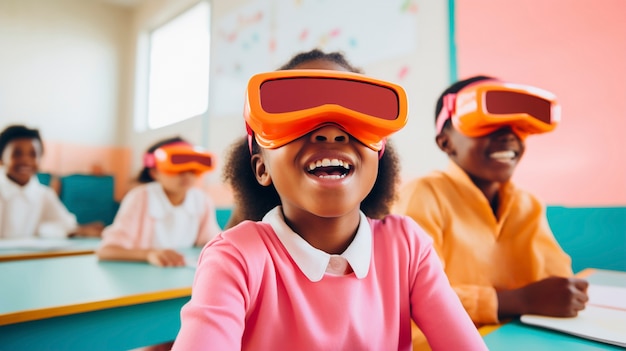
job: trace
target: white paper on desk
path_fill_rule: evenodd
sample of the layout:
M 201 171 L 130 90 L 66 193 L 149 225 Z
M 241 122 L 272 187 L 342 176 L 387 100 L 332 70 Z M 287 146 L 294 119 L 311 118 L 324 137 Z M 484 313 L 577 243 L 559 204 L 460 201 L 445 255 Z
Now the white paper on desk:
M 626 311 L 618 309 L 599 307 L 592 305 L 587 305 L 585 309 L 579 312 L 577 317 L 571 318 L 561 318 L 531 315 L 523 315 L 520 319 L 523 323 L 552 329 L 585 338 L 619 346 L 626 347 Z
M 623 309 L 626 313 L 626 288 L 622 287 L 609 286 L 590 284 L 587 291 L 589 298 L 588 304 L 597 306 Z
M 0 240 L 0 250 L 24 250 L 43 251 L 56 250 L 71 247 L 72 243 L 67 239 L 53 239 L 31 238 L 25 238 L 21 239 L 4 239 Z

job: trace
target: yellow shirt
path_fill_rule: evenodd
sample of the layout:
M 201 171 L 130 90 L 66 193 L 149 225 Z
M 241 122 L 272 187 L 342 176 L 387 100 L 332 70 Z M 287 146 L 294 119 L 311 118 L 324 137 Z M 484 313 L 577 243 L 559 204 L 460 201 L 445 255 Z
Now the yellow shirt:
M 416 179 L 405 185 L 400 193 L 400 197 L 392 212 L 411 216 L 434 240 L 434 246 L 441 259 L 448 278 L 476 326 L 498 323 L 496 289 L 515 289 L 550 276 L 572 276 L 571 259 L 561 248 L 555 239 L 548 224 L 543 205 L 531 194 L 515 187 L 511 182 L 506 184 L 500 189 L 498 215 L 497 219 L 485 196 L 472 182 L 468 175 L 452 161 L 446 172 L 436 171 L 425 177 Z

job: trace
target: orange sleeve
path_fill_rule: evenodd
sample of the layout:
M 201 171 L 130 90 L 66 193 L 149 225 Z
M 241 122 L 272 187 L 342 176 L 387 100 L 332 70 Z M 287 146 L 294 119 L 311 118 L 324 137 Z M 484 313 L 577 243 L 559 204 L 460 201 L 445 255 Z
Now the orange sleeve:
M 527 221 L 537 223 L 532 240 L 532 251 L 537 261 L 536 265 L 538 268 L 535 279 L 538 280 L 552 276 L 568 277 L 573 276 L 571 257 L 563 250 L 555 238 L 549 225 L 545 211 L 545 206 L 537 199 L 533 196 L 529 195 L 532 202 L 533 209 L 532 214 L 536 218 L 531 218 Z
M 452 285 L 453 288 L 459 297 L 465 309 L 468 313 L 475 324 L 479 325 L 499 323 L 498 314 L 498 301 L 495 288 L 489 286 L 471 285 Z

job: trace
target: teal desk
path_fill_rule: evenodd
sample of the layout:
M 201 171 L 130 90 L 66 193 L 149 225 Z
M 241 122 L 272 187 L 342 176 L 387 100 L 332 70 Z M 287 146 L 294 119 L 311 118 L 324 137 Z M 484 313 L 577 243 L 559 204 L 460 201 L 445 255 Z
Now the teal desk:
M 4 239 L 0 240 L 0 262 L 6 261 L 63 256 L 88 254 L 92 254 L 99 246 L 101 239 L 97 238 L 69 238 L 67 239 L 30 239 L 22 240 Z
M 160 268 L 144 263 L 118 262 L 100 262 L 95 255 L 77 255 L 34 260 L 0 261 L 0 350 L 123 350 L 174 340 L 180 326 L 180 307 L 189 300 L 195 270 L 191 268 Z M 200 249 L 185 251 L 185 254 L 197 256 Z
M 518 320 L 516 320 L 505 324 L 484 336 L 484 340 L 490 351 L 497 351 L 501 350 L 512 351 L 551 351 L 556 350 L 579 351 L 612 350 L 625 350 L 617 346 L 578 337 L 568 334 L 523 324 Z M 587 270 L 580 273 L 579 276 L 586 276 L 589 282 L 600 284 L 614 286 L 626 286 L 626 282 L 619 278 L 610 271 L 602 270 Z

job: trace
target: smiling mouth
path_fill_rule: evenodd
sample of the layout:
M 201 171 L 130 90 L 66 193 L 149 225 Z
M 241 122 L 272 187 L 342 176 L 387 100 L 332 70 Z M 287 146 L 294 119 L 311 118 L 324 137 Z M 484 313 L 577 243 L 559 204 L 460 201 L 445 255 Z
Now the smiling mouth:
M 307 167 L 307 172 L 317 177 L 327 179 L 341 179 L 346 177 L 350 173 L 352 169 L 352 165 L 348 162 L 344 160 L 323 158 L 319 160 L 309 163 Z
M 35 172 L 35 168 L 31 166 L 27 165 L 26 166 L 22 165 L 15 167 L 15 171 L 19 173 L 33 173 Z
M 518 153 L 512 150 L 505 150 L 503 151 L 497 151 L 490 154 L 489 157 L 498 161 L 505 162 L 509 162 L 513 160 L 517 157 Z

